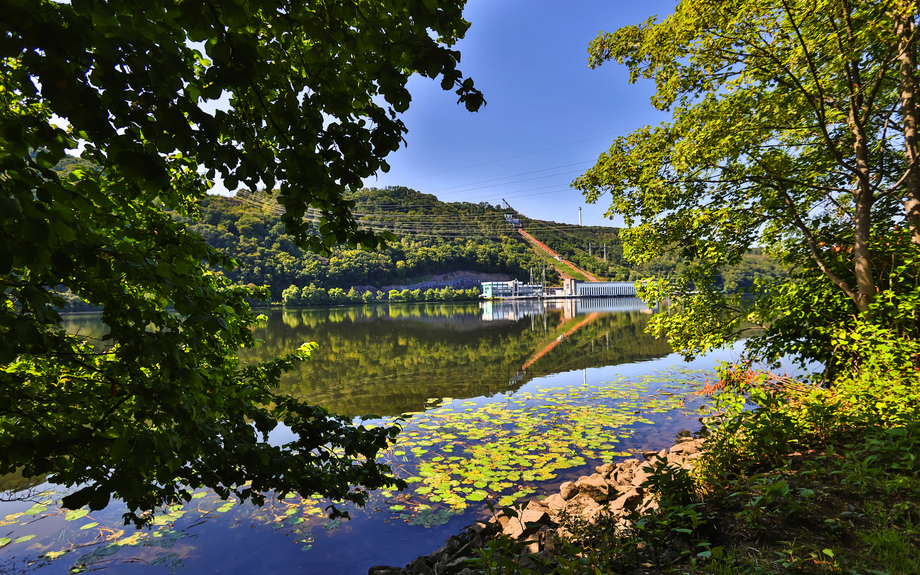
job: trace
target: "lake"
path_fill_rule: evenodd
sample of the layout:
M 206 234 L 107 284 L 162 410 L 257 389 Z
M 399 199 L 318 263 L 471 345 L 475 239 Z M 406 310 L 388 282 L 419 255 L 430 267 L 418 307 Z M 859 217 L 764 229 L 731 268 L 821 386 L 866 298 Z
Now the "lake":
M 592 473 L 595 465 L 670 446 L 679 433 L 697 432 L 703 399 L 696 394 L 719 361 L 736 359 L 737 353 L 728 349 L 685 364 L 666 344 L 643 333 L 652 311 L 636 298 L 608 298 L 551 302 L 515 301 L 450 304 L 412 304 L 267 311 L 268 320 L 252 328 L 261 345 L 240 355 L 247 362 L 275 358 L 313 340 L 319 344 L 310 361 L 283 378 L 282 391 L 369 425 L 389 423 L 403 415 L 403 430 L 396 445 L 380 456 L 410 487 L 402 492 L 377 491 L 366 508 L 346 507 L 353 519 L 330 521 L 323 511 L 329 502 L 314 498 L 269 498 L 263 508 L 219 500 L 212 492 L 200 491 L 189 504 L 160 510 L 151 529 L 138 530 L 121 524 L 122 506 L 114 503 L 100 513 L 57 508 L 61 493 L 52 485 L 42 485 L 34 501 L 0 503 L 0 573 L 73 573 L 102 570 L 112 573 L 267 573 L 364 574 L 373 564 L 403 565 L 442 546 L 445 539 L 467 525 L 489 517 L 488 502 L 500 507 L 555 491 L 562 482 Z M 69 316 L 67 329 L 93 338 L 105 332 L 96 315 Z M 283 430 L 271 440 L 285 441 Z

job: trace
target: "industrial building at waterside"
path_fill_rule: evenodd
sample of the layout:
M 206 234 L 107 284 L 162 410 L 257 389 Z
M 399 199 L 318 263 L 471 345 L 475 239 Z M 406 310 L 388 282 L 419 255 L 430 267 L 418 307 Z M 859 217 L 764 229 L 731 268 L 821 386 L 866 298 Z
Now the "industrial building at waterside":
M 543 287 L 539 284 L 525 284 L 516 280 L 507 282 L 481 282 L 481 288 L 482 296 L 489 299 L 494 298 L 529 297 L 543 297 Z
M 588 297 L 636 296 L 635 282 L 624 281 L 618 282 L 588 282 L 571 279 L 567 279 L 563 281 L 563 296 Z
M 500 298 L 528 298 L 561 297 L 565 298 L 576 297 L 636 297 L 635 282 L 588 282 L 571 279 L 565 279 L 562 288 L 547 288 L 545 292 L 543 286 L 539 284 L 525 284 L 516 280 L 507 282 L 482 282 L 481 287 L 482 297 L 487 299 Z

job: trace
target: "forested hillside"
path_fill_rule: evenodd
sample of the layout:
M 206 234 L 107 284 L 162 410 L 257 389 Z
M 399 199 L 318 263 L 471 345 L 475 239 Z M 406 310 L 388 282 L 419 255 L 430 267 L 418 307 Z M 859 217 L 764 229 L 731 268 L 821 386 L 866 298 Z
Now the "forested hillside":
M 280 301 L 282 293 L 288 286 L 348 289 L 352 286 L 377 286 L 409 283 L 431 275 L 460 270 L 488 273 L 505 273 L 522 279 L 528 276 L 530 267 L 539 267 L 539 260 L 504 220 L 499 209 L 488 204 L 444 203 L 431 196 L 403 188 L 389 188 L 382 190 L 364 190 L 354 195 L 355 213 L 365 226 L 380 231 L 389 229 L 401 237 L 386 249 L 372 252 L 340 246 L 334 247 L 330 257 L 300 250 L 285 233 L 278 206 L 265 194 L 240 194 L 236 197 L 209 196 L 200 203 L 200 219 L 190 223 L 190 229 L 204 237 L 209 244 L 220 249 L 238 261 L 239 267 L 224 272 L 237 283 L 270 286 L 273 300 Z M 548 279 L 556 279 L 549 272 Z
M 190 229 L 238 261 L 240 267 L 224 272 L 237 283 L 270 286 L 273 301 L 281 301 L 283 291 L 293 285 L 301 289 L 312 285 L 323 289 L 408 284 L 432 275 L 461 270 L 484 273 L 503 273 L 526 280 L 530 269 L 542 270 L 543 262 L 504 219 L 508 210 L 485 203 L 443 203 L 434 196 L 403 187 L 390 187 L 382 189 L 367 188 L 353 193 L 354 213 L 363 228 L 391 232 L 399 238 L 386 249 L 371 252 L 337 245 L 329 257 L 300 250 L 285 233 L 278 206 L 268 194 L 240 192 L 236 197 L 210 196 L 201 201 L 199 221 L 190 221 Z M 568 225 L 520 217 L 525 229 L 567 259 L 601 279 L 628 280 L 681 273 L 684 265 L 674 256 L 639 265 L 624 260 L 618 228 Z M 754 279 L 781 275 L 780 267 L 763 255 L 752 253 L 740 264 L 722 273 L 719 286 L 730 291 L 750 287 Z M 547 269 L 547 281 L 556 284 L 560 278 L 554 269 Z

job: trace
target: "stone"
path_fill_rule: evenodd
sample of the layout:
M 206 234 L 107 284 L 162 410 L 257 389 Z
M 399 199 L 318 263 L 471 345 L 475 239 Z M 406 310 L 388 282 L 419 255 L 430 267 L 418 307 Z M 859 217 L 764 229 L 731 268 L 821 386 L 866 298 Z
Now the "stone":
M 525 545 L 522 549 L 520 555 L 523 556 L 533 555 L 537 554 L 540 550 L 540 546 L 538 541 L 534 541 Z
M 503 529 L 503 534 L 515 539 L 519 538 L 527 532 L 534 532 L 537 528 L 529 525 L 533 523 L 538 523 L 547 518 L 547 513 L 541 510 L 532 510 L 526 507 L 523 512 L 517 517 L 511 517 Z
M 636 487 L 641 486 L 650 475 L 649 473 L 643 470 L 639 470 L 632 478 L 630 484 Z
M 540 545 L 543 551 L 545 551 L 551 554 L 555 553 L 557 547 L 560 543 L 555 530 L 548 528 L 542 528 L 538 534 Z
M 624 485 L 630 485 L 635 474 L 635 470 L 631 469 L 619 469 L 611 474 L 611 475 L 608 479 L 608 484 L 613 486 Z
M 679 466 L 683 464 L 685 457 L 682 453 L 669 453 L 667 457 L 667 462 L 670 464 L 675 464 Z
M 447 562 L 446 564 L 435 569 L 438 575 L 442 574 L 449 575 L 457 575 L 469 567 L 469 557 L 460 557 Z
M 595 500 L 586 494 L 580 494 L 566 503 L 565 511 L 572 516 L 579 516 L 589 521 L 603 508 Z
M 545 513 L 550 513 L 550 509 L 547 505 L 543 503 L 543 500 L 538 500 L 534 499 L 527 502 L 526 509 L 530 510 L 534 510 L 541 511 Z
M 612 511 L 619 509 L 634 509 L 643 501 L 643 495 L 636 489 L 632 489 L 617 497 L 614 501 L 610 503 L 609 508 Z
M 671 448 L 671 453 L 678 453 L 686 455 L 700 453 L 704 440 L 700 439 L 692 439 L 692 440 L 680 443 Z
M 557 513 L 565 508 L 567 502 L 560 494 L 556 493 L 545 498 L 541 502 L 542 506 L 548 508 L 550 514 Z
M 597 473 L 588 477 L 582 477 L 575 484 L 578 488 L 578 492 L 586 494 L 597 500 L 605 499 L 608 495 L 609 487 L 602 474 Z
M 388 566 L 372 566 L 368 571 L 368 575 L 409 575 L 409 572 L 405 568 Z
M 611 473 L 617 468 L 616 464 L 612 463 L 608 463 L 603 465 L 594 467 L 597 474 L 601 474 L 605 478 L 609 477 Z
M 416 559 L 408 564 L 407 569 L 411 575 L 428 575 L 432 570 L 427 557 L 423 556 Z
M 568 500 L 575 496 L 578 492 L 578 488 L 574 482 L 565 482 L 561 484 L 559 493 L 563 499 Z
M 446 544 L 443 549 L 447 555 L 452 556 L 456 554 L 466 543 L 460 536 L 454 535 L 445 541 Z

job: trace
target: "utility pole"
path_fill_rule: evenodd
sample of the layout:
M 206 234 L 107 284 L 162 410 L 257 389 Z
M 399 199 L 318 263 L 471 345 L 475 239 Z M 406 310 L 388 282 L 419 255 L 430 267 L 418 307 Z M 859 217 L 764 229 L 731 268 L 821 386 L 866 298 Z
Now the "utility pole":
M 583 225 L 582 224 L 582 208 L 580 207 L 578 208 L 579 216 L 579 226 Z
M 606 247 L 607 249 L 607 244 L 603 244 L 604 252 L 604 262 L 606 265 L 607 261 L 607 252 Z
M 589 257 L 590 256 L 592 255 L 592 242 L 588 242 Z

